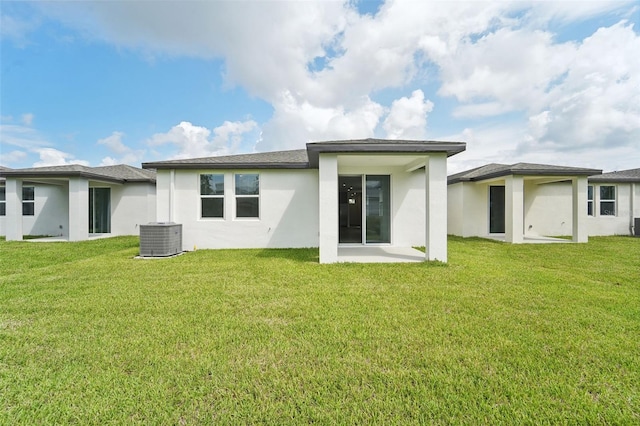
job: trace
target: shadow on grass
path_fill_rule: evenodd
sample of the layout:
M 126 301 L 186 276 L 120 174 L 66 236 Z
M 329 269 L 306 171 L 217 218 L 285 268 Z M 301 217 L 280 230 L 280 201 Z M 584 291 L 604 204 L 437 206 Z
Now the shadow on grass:
M 505 242 L 496 239 L 479 237 L 463 237 L 452 235 L 448 235 L 448 242 L 482 242 L 502 245 Z
M 267 258 L 273 258 L 284 259 L 304 263 L 319 263 L 319 248 L 273 248 L 271 249 L 259 249 L 256 257 Z

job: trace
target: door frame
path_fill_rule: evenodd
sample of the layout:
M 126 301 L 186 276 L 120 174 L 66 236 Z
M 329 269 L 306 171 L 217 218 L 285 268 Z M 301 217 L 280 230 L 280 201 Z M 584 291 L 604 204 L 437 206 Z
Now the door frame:
M 359 177 L 361 181 L 361 192 L 360 196 L 361 200 L 360 204 L 361 226 L 361 231 L 360 242 L 340 242 L 340 198 L 338 194 L 338 246 L 362 246 L 366 245 L 371 246 L 388 246 L 392 244 L 393 238 L 393 223 L 392 219 L 393 205 L 393 183 L 392 185 L 393 178 L 390 173 L 350 173 L 342 174 L 338 173 L 338 192 L 340 192 L 340 179 L 343 177 Z M 366 207 L 366 176 L 389 176 L 389 182 L 389 242 L 383 242 L 367 243 L 366 234 L 366 218 L 367 214 Z
M 488 235 L 500 235 L 505 234 L 506 228 L 506 185 L 488 185 L 488 222 Z M 492 212 L 494 209 L 492 206 L 492 188 L 502 188 L 503 192 L 502 203 L 502 210 L 499 209 L 495 212 L 500 213 L 501 211 L 502 219 L 502 226 L 503 230 L 496 232 L 492 232 Z

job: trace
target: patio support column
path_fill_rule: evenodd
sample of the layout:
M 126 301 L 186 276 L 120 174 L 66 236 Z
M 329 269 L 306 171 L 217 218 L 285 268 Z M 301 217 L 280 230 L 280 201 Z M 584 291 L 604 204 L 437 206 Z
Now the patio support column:
M 333 154 L 319 154 L 319 259 L 320 263 L 334 263 L 338 261 L 338 229 L 339 225 L 338 208 L 338 168 L 337 155 Z
M 586 207 L 587 205 L 587 176 L 581 176 L 572 178 L 572 241 L 580 243 L 588 242 L 588 234 L 586 225 L 587 215 Z
M 7 177 L 5 185 L 6 205 L 6 241 L 19 241 L 23 240 L 23 228 L 22 205 L 22 180 Z
M 522 243 L 524 239 L 524 185 L 522 176 L 507 176 L 505 183 L 505 241 L 512 243 Z
M 87 179 L 79 177 L 70 177 L 69 182 L 69 241 L 80 241 L 88 239 L 89 233 L 89 188 Z
M 437 260 L 443 262 L 447 262 L 447 188 L 446 153 L 431 154 L 427 159 L 425 165 L 425 170 L 426 208 L 425 206 L 426 218 L 425 255 L 427 260 Z

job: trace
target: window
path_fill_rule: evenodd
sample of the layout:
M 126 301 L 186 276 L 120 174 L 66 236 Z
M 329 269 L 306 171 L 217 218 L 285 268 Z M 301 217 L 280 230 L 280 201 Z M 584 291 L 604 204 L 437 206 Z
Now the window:
M 616 216 L 616 186 L 600 186 L 600 216 Z
M 23 216 L 33 216 L 35 212 L 35 187 L 22 187 L 22 212 Z
M 224 218 L 224 174 L 201 174 L 200 179 L 201 209 L 201 218 Z
M 34 216 L 35 212 L 35 187 L 22 187 L 22 212 L 23 216 Z M 0 216 L 6 216 L 6 187 L 0 187 Z
M 593 186 L 589 185 L 588 187 L 587 200 L 587 212 L 588 216 L 594 216 L 593 203 Z
M 236 214 L 236 218 L 259 218 L 259 174 L 236 174 L 235 177 Z

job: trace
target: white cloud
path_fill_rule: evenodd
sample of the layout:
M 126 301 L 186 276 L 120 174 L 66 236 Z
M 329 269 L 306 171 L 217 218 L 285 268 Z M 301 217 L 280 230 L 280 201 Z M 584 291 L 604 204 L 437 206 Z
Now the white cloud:
M 15 150 L 10 152 L 2 152 L 0 156 L 0 165 L 4 165 L 6 166 L 15 163 L 17 163 L 23 160 L 27 157 L 27 152 Z
M 585 40 L 565 31 L 595 17 L 613 18 L 638 11 L 633 2 L 609 1 L 587 2 L 418 2 L 387 0 L 375 15 L 359 16 L 350 0 L 331 2 L 135 2 L 47 3 L 39 6 L 43 12 L 76 28 L 88 38 L 104 40 L 119 47 L 136 49 L 149 56 L 166 55 L 223 58 L 226 83 L 241 85 L 248 93 L 266 100 L 274 109 L 272 118 L 261 126 L 260 150 L 296 148 L 309 140 L 370 137 L 375 136 L 423 138 L 432 105 L 452 104 L 451 133 L 471 138 L 470 151 L 480 158 L 533 156 L 537 153 L 594 150 L 607 146 L 639 148 L 640 70 L 638 32 L 626 21 L 597 31 Z M 163 133 L 156 134 L 149 139 L 150 145 L 175 147 L 174 157 L 194 157 L 235 152 L 260 128 L 253 121 L 227 122 L 213 130 L 185 121 Z M 120 138 L 113 135 L 102 142 L 117 155 L 106 157 L 105 162 L 128 153 Z M 385 105 L 376 94 L 390 87 L 412 95 Z M 27 142 L 16 134 L 11 139 L 14 145 L 25 146 Z
M 27 126 L 32 126 L 34 118 L 35 118 L 34 114 L 30 113 L 26 113 L 22 115 L 22 123 Z
M 28 43 L 28 36 L 41 22 L 32 15 L 31 17 L 27 18 L 8 13 L 0 13 L 0 39 L 6 40 L 11 40 L 20 47 L 25 47 Z M 5 3 L 2 8 L 10 8 L 9 4 Z
M 100 145 L 104 145 L 108 147 L 112 152 L 119 154 L 125 154 L 130 152 L 132 149 L 126 146 L 122 143 L 122 138 L 125 134 L 122 132 L 114 131 L 111 135 L 105 138 L 100 139 L 96 142 Z
M 640 36 L 635 33 L 630 25 L 623 22 L 608 28 L 602 28 L 586 39 L 577 49 L 563 82 L 550 90 L 548 98 L 546 132 L 539 139 L 549 141 L 563 149 L 590 149 L 596 147 L 623 145 L 635 146 L 640 153 L 640 57 L 637 53 L 640 49 Z
M 387 134 L 387 138 L 394 139 L 424 139 L 426 136 L 427 116 L 433 109 L 433 103 L 427 99 L 425 102 L 424 93 L 420 90 L 412 91 L 411 98 L 403 97 L 393 101 L 390 112 L 384 122 L 383 127 Z
M 171 128 L 168 132 L 154 134 L 148 141 L 149 146 L 171 145 L 177 148 L 178 152 L 169 157 L 173 159 L 184 158 L 193 158 L 204 157 L 234 153 L 241 142 L 244 135 L 254 130 L 258 124 L 252 120 L 248 120 L 243 122 L 225 122 L 220 126 L 215 128 L 212 136 L 212 131 L 204 127 L 196 126 L 189 122 L 183 122 Z
M 48 146 L 52 144 L 40 134 L 36 129 L 22 125 L 12 124 L 0 124 L 0 145 L 11 145 L 27 149 L 38 147 Z
M 122 132 L 114 131 L 110 136 L 98 140 L 97 144 L 106 146 L 111 151 L 119 156 L 117 159 L 110 156 L 104 157 L 101 161 L 100 165 L 104 165 L 127 164 L 136 166 L 141 160 L 145 153 L 145 150 L 135 150 L 126 145 L 121 141 L 125 134 Z
M 326 140 L 360 138 L 372 137 L 384 111 L 383 107 L 367 97 L 360 98 L 359 103 L 348 109 L 341 105 L 326 107 L 315 105 L 307 101 L 301 102 L 289 93 L 284 93 L 280 99 L 274 103 L 275 112 L 272 118 L 262 129 L 262 138 L 257 146 L 257 150 L 264 151 L 300 148 L 302 144 L 314 140 Z
M 89 162 L 77 159 L 71 154 L 52 148 L 40 148 L 32 150 L 39 155 L 40 160 L 34 163 L 33 167 L 55 166 L 64 165 L 76 164 L 88 166 Z

